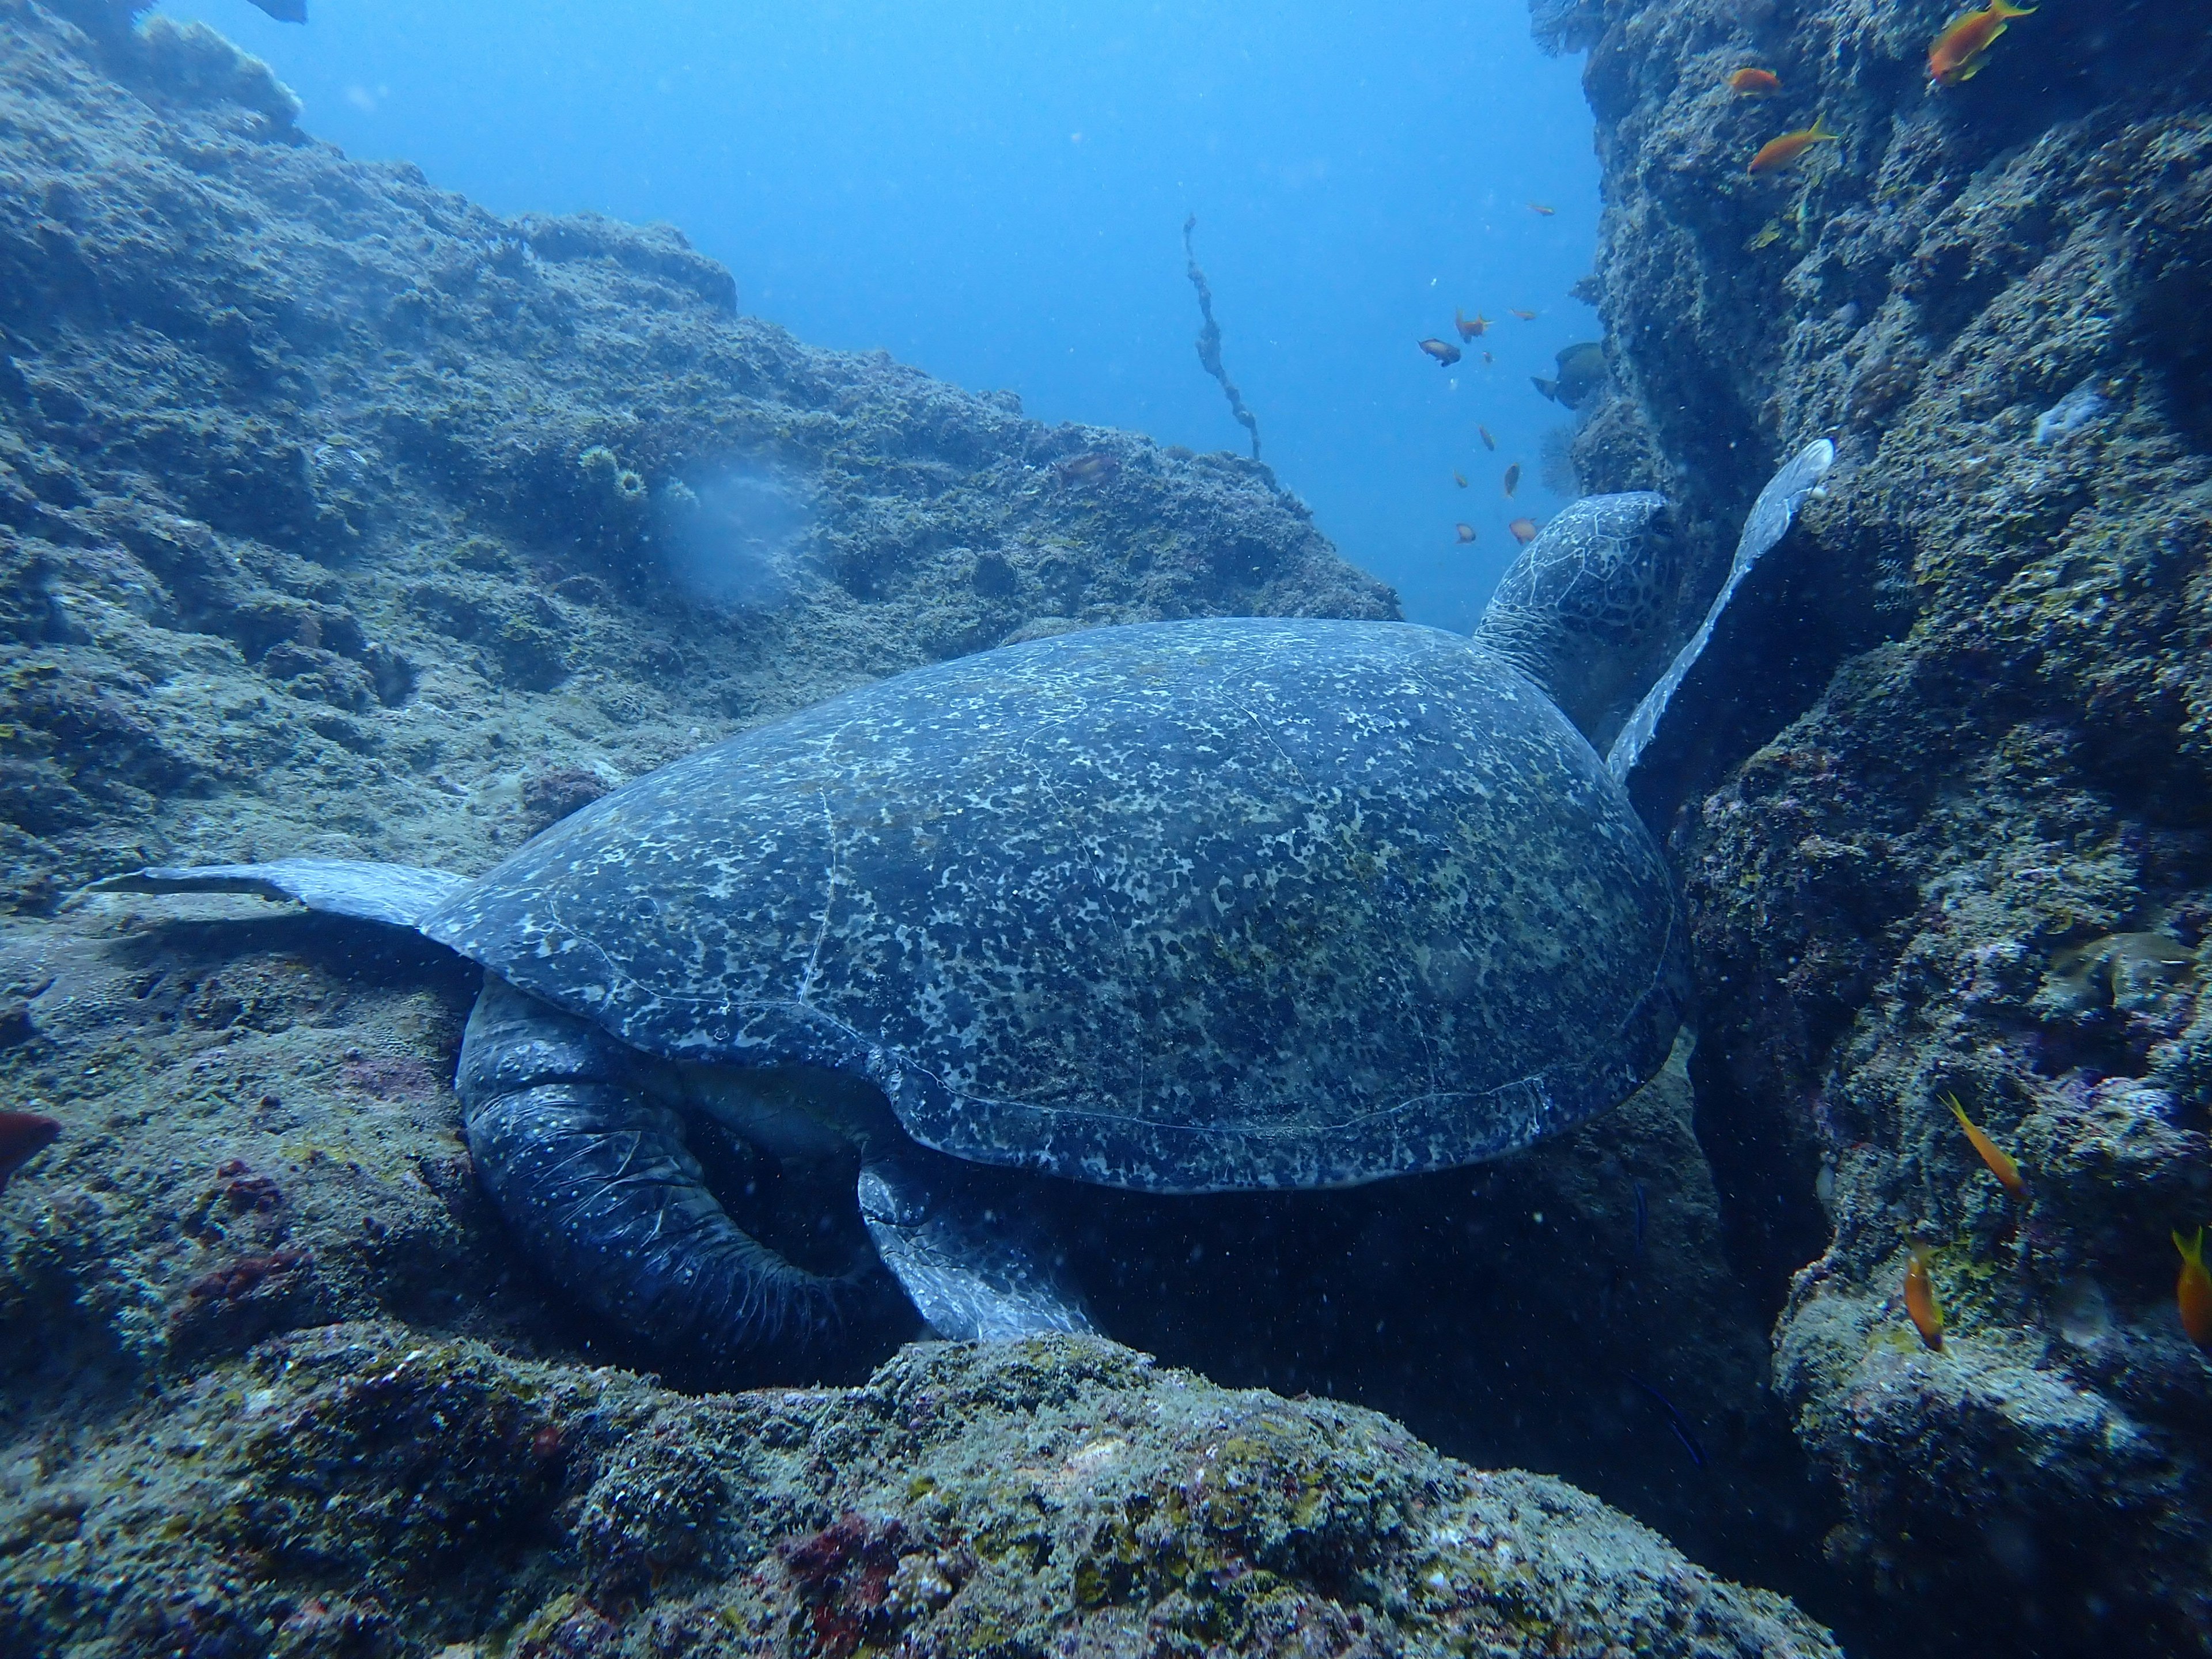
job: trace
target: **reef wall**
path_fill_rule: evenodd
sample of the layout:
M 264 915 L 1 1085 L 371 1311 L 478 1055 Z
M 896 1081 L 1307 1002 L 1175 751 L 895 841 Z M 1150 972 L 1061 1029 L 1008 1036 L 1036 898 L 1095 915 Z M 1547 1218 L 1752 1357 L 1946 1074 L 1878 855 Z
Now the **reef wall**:
M 2212 55 L 2198 16 L 2148 4 L 2045 8 L 2013 21 L 1972 78 L 1932 87 L 1926 54 L 1958 9 L 1943 0 L 1818 0 L 1799 7 L 1722 0 L 1589 0 L 1537 7 L 1540 35 L 1588 51 L 1606 203 L 1595 276 L 1614 380 L 1577 444 L 1587 484 L 1666 488 L 1718 546 L 1774 462 L 1809 437 L 1833 435 L 1842 459 L 1790 550 L 1794 582 L 1746 664 L 1756 754 L 1725 775 L 1700 777 L 1671 830 L 1694 910 L 1702 1006 L 1698 1129 L 1720 1178 L 1735 1262 L 1777 1315 L 1777 1381 L 1838 1505 L 1826 1553 L 1886 1646 L 1944 1653 L 2200 1652 L 2212 1638 L 2212 1561 L 2206 1528 L 2212 1370 L 2177 1318 L 2173 1243 L 2212 1218 L 2212 1003 L 2200 1006 L 2212 919 Z M 1900 1295 L 1912 1245 L 1927 1246 L 1948 1328 L 1936 1352 L 1906 1323 Z M 1968 1146 L 1947 1095 L 2020 1159 L 2028 1197 L 2014 1202 Z M 1751 174 L 1753 152 L 1820 117 L 1834 134 L 1790 169 Z M 1741 95 L 1727 77 L 1749 65 L 1779 76 L 1777 95 Z

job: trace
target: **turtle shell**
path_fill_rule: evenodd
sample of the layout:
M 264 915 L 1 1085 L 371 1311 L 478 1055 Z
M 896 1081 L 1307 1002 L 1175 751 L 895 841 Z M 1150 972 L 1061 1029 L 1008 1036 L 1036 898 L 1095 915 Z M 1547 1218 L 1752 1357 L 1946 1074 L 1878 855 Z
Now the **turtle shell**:
M 825 1066 L 872 1077 L 916 1139 L 963 1158 L 1159 1192 L 1328 1186 L 1459 1165 L 1509 1152 L 1615 1105 L 1661 1066 L 1681 1017 L 1681 917 L 1662 854 L 1593 749 L 1524 675 L 1461 637 L 1410 625 L 1324 619 L 1200 619 L 1077 632 L 959 659 L 881 681 L 674 762 L 566 818 L 437 907 L 422 929 L 538 997 L 594 1020 L 637 1048 L 677 1062 Z

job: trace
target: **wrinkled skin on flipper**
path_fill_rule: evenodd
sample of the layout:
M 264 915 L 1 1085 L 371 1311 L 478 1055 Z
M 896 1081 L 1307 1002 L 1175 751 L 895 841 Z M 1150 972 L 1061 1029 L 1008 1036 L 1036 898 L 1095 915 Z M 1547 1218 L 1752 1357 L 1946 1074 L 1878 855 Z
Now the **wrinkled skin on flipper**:
M 666 1351 L 713 1358 L 743 1353 L 749 1368 L 786 1381 L 865 1369 L 914 1324 L 897 1289 L 873 1261 L 856 1261 L 845 1273 L 810 1273 L 741 1231 L 705 1183 L 700 1163 L 686 1147 L 681 1116 L 665 1100 L 674 1091 L 664 1072 L 590 1022 L 562 1013 L 490 976 L 467 1024 L 456 1082 L 471 1156 L 489 1196 L 542 1270 L 581 1305 Z

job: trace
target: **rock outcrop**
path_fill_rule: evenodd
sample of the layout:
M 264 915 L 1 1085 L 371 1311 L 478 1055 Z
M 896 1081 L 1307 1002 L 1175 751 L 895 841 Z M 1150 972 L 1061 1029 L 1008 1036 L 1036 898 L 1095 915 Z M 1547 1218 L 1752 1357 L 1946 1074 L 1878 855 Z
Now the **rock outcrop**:
M 1539 8 L 1552 39 L 1587 46 L 1607 202 L 1594 295 L 1605 317 L 1614 386 L 1577 441 L 1587 483 L 1655 483 L 1693 504 L 1692 524 L 1729 524 L 1776 459 L 1810 436 L 1833 434 L 1842 459 L 1794 545 L 1797 592 L 1768 617 L 1746 721 L 1763 746 L 1742 766 L 1702 779 L 1671 830 L 1692 904 L 1705 1023 L 1697 1064 L 1699 1133 L 1720 1176 L 1735 1261 L 1779 1316 L 1778 1381 L 1839 1503 L 1829 1552 L 1888 1641 L 1945 1653 L 2197 1652 L 2212 1636 L 2205 1512 L 2212 1463 L 2212 1369 L 2176 1318 L 2172 1243 L 2212 1215 L 2204 942 L 2212 921 L 2212 425 L 2207 419 L 2212 52 L 2194 21 L 2150 7 L 2045 9 L 2015 21 L 1972 80 L 1931 88 L 1925 55 L 1957 9 L 1929 0 L 1819 0 L 1806 7 L 1595 0 Z M 1948 1324 L 1940 1352 L 1926 1348 L 1901 1308 L 1905 1257 L 1925 1245 Z M 1782 173 L 1746 171 L 1759 145 L 1820 115 L 1839 137 Z M 2020 1159 L 2029 1197 L 2013 1203 L 1968 1146 L 1948 1097 Z M 1738 96 L 1725 77 L 1745 65 L 1774 71 L 1779 96 Z

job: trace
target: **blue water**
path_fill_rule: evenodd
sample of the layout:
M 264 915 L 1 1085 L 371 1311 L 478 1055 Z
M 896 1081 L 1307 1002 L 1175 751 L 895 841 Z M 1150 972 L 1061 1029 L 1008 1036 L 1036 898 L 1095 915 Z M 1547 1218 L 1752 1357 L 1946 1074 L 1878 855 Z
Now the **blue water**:
M 1413 618 L 1467 629 L 1513 550 L 1507 523 L 1560 504 L 1539 476 L 1541 438 L 1567 418 L 1528 384 L 1565 343 L 1595 337 L 1595 314 L 1566 291 L 1590 265 L 1597 173 L 1577 62 L 1547 58 L 1530 43 L 1522 0 L 1458 6 L 1258 0 L 1041 4 L 1030 0 L 837 0 L 776 7 L 695 0 L 316 0 L 307 27 L 278 24 L 240 0 L 194 0 L 163 9 L 209 21 L 268 61 L 307 103 L 306 127 L 360 157 L 411 160 L 437 182 L 506 214 L 581 210 L 673 223 L 735 273 L 742 307 L 824 347 L 882 349 L 967 386 L 1015 389 L 1034 416 L 1124 426 L 1200 449 L 1246 446 L 1192 348 L 1199 322 L 1179 235 L 1188 212 L 1214 292 L 1228 369 L 1260 419 L 1265 458 L 1347 556 L 1395 585 Z M 1414 343 L 1451 331 L 1455 305 L 1496 321 L 1454 370 L 1439 370 Z M 1509 503 L 1500 477 L 1518 459 L 1525 479 Z M 1454 542 L 1459 520 L 1479 532 L 1472 548 Z M 1480 422 L 1498 439 L 1495 455 L 1475 441 Z

